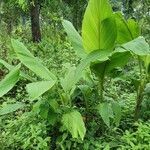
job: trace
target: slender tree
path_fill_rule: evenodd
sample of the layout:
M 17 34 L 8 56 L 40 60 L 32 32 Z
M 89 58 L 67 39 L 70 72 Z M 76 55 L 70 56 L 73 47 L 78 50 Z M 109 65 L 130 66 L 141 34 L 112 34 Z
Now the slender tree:
M 32 34 L 33 42 L 40 42 L 41 41 L 41 37 L 40 24 L 40 1 L 38 0 L 34 0 L 34 4 L 33 2 L 30 6 L 30 10 L 31 22 L 31 26 Z

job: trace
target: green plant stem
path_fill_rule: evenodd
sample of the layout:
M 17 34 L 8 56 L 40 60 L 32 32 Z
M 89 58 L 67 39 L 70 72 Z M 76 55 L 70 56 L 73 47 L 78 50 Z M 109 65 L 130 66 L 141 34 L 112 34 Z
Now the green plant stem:
M 143 96 L 145 95 L 143 95 L 145 84 L 145 79 L 146 81 L 145 77 L 143 80 L 142 66 L 142 64 L 140 58 L 138 57 L 139 66 L 140 76 L 140 84 L 138 89 L 137 92 L 136 104 L 134 116 L 134 121 L 137 121 L 139 117 L 140 112 L 141 104 L 143 100 Z
M 141 79 L 140 80 L 142 81 L 143 74 L 142 71 L 142 63 L 139 56 L 138 57 L 139 69 L 140 73 L 140 77 Z
M 89 109 L 88 100 L 85 94 L 83 94 L 85 102 L 85 109 L 86 107 L 85 115 L 85 124 L 87 122 L 88 118 Z
M 140 112 L 141 104 L 143 100 L 143 95 L 144 97 L 143 93 L 144 89 L 144 85 L 143 82 L 142 82 L 139 87 L 137 93 L 136 104 L 134 117 L 134 121 L 137 121 L 139 117 Z
M 100 102 L 104 102 L 104 98 L 103 94 L 104 90 L 104 77 L 103 77 L 99 79 L 99 90 Z
M 70 109 L 72 107 L 72 103 L 70 95 L 69 97 L 69 103 Z
M 86 95 L 84 95 L 85 105 L 87 111 L 87 113 L 89 109 L 88 102 L 88 98 L 87 100 Z

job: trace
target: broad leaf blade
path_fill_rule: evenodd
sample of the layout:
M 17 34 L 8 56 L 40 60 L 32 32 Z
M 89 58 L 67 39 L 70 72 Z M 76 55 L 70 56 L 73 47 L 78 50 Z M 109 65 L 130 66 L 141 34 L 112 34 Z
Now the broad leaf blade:
M 62 118 L 62 123 L 66 130 L 68 130 L 71 134 L 73 138 L 78 138 L 80 137 L 83 141 L 84 135 L 85 137 L 86 130 L 83 120 L 82 116 L 81 115 L 78 111 L 74 110 L 74 111 L 69 112 L 63 115 Z
M 10 113 L 11 113 L 18 110 L 19 109 L 23 108 L 25 105 L 22 103 L 18 102 L 14 104 L 8 104 L 1 107 L 3 108 L 0 108 L 0 115 L 4 115 Z
M 149 55 L 150 53 L 149 45 L 148 44 L 145 40 L 144 37 L 141 36 L 129 42 L 122 45 L 121 47 L 122 47 L 127 50 L 128 50 L 137 55 L 142 56 Z
M 79 81 L 83 74 L 83 71 L 87 68 L 91 66 L 89 65 L 93 62 L 101 62 L 105 61 L 109 59 L 108 57 L 109 57 L 111 53 L 110 54 L 110 50 L 96 50 L 87 55 L 87 57 L 83 59 L 79 65 L 77 67 L 75 71 L 72 75 L 74 74 L 74 77 L 70 77 L 72 78 L 71 84 L 69 84 L 69 86 L 70 88 L 72 84 L 72 87 Z
M 116 14 L 115 12 L 115 16 L 117 27 L 117 42 L 118 44 L 122 44 L 130 41 L 136 38 L 140 35 L 140 28 L 137 22 L 136 23 L 133 19 L 129 19 L 128 21 L 125 20 L 123 15 L 122 14 L 117 12 Z
M 26 88 L 29 95 L 32 100 L 36 99 L 37 98 L 43 94 L 54 86 L 55 82 L 56 81 L 52 80 L 50 81 L 41 81 L 28 84 L 27 84 Z
M 93 63 L 92 62 L 91 67 L 96 74 L 100 77 L 104 74 L 103 73 L 106 75 L 109 75 L 113 69 L 115 69 L 117 67 L 122 67 L 127 64 L 127 63 L 129 60 L 131 56 L 130 52 L 124 49 L 119 49 L 117 50 L 116 50 L 111 53 L 110 54 L 109 59 L 102 62 Z M 121 58 L 123 59 L 120 59 Z
M 105 73 L 107 73 L 107 74 L 111 72 L 114 68 L 118 67 L 122 67 L 127 64 L 131 56 L 130 52 L 126 51 L 120 52 L 122 51 L 118 52 L 115 52 L 115 50 L 111 56 L 110 56 L 108 61 L 107 62 L 106 68 L 105 69 Z
M 111 34 L 110 36 L 110 33 L 115 31 L 114 22 L 112 24 L 112 20 L 110 21 L 109 22 L 106 27 L 103 24 L 102 26 L 102 21 L 103 21 L 108 18 L 112 17 L 112 10 L 110 5 L 109 4 L 108 0 L 90 0 L 85 13 L 82 26 L 82 32 L 83 44 L 85 49 L 88 53 L 94 50 L 101 49 L 107 49 L 107 47 L 109 44 L 112 45 L 116 34 L 115 35 Z M 107 40 L 108 42 L 109 43 L 107 45 L 102 42 L 106 41 Z M 108 41 L 108 38 L 112 40 L 110 40 Z M 104 23 L 105 25 L 107 24 L 105 23 Z M 104 39 L 105 37 L 106 39 Z M 109 36 L 106 36 L 107 35 Z
M 1 64 L 9 70 L 13 69 L 13 66 L 12 66 L 5 61 L 1 59 L 0 60 L 0 64 Z
M 55 74 L 54 76 L 47 68 L 43 66 L 37 58 L 35 58 L 23 44 L 17 40 L 12 39 L 12 41 L 11 39 L 12 45 L 20 61 L 27 67 L 40 77 L 44 79 L 49 80 L 53 79 L 56 80 Z
M 119 125 L 121 118 L 122 114 L 120 105 L 116 102 L 113 102 L 112 104 L 112 108 L 114 115 L 114 121 L 117 127 Z
M 15 67 L 9 64 L 5 61 L 1 59 L 0 60 L 0 64 L 1 64 L 9 70 L 11 71 L 11 70 Z M 30 81 L 34 81 L 34 79 L 28 75 L 21 71 L 20 72 L 20 76 Z
M 100 34 L 100 49 L 113 49 L 114 47 L 115 41 L 117 37 L 116 23 L 114 18 L 112 17 L 108 18 L 106 18 L 106 19 L 102 21 L 101 25 Z
M 72 24 L 72 23 L 66 20 L 63 20 L 62 25 L 63 23 L 63 26 L 70 40 L 70 43 L 71 41 L 73 47 L 77 54 L 80 58 L 85 58 L 87 54 L 85 53 L 82 43 L 82 39 L 81 37 Z
M 4 95 L 14 87 L 17 82 L 19 78 L 20 71 L 19 70 L 21 65 L 20 64 L 18 65 L 11 70 L 9 74 L 7 74 L 5 78 L 0 82 L 0 97 L 2 97 Z
M 105 61 L 109 59 L 108 57 L 110 56 L 110 51 L 108 50 L 96 50 L 94 51 L 89 54 L 88 55 L 85 59 L 83 59 L 79 65 L 78 65 L 76 70 L 75 73 L 75 83 L 77 83 L 79 79 L 80 79 L 85 68 L 89 67 L 92 62 L 101 62 Z
M 75 88 L 74 83 L 75 78 L 74 80 L 75 72 L 76 67 L 70 66 L 67 68 L 67 74 L 66 72 L 65 77 L 60 79 L 60 83 L 64 91 L 69 94 L 69 93 L 72 94 L 70 92 Z
M 98 112 L 99 112 L 105 124 L 109 127 L 110 127 L 110 107 L 109 103 L 103 103 L 99 104 L 98 108 Z
M 132 36 L 134 39 L 140 36 L 141 32 L 140 30 L 141 30 L 139 25 L 137 21 L 136 23 L 136 21 L 132 19 L 128 19 L 127 22 L 129 30 L 130 29 Z

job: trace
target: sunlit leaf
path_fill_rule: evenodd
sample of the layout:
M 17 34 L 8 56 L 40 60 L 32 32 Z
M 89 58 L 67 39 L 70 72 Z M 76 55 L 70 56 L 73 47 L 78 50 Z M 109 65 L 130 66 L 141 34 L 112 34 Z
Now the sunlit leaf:
M 5 61 L 1 59 L 0 60 L 0 64 L 7 68 L 9 70 L 13 69 L 13 66 L 12 66 Z
M 49 80 L 53 79 L 56 80 L 56 79 L 55 75 L 50 72 L 47 68 L 43 66 L 39 60 L 33 56 L 30 52 L 22 43 L 17 40 L 12 39 L 11 42 L 14 49 L 17 55 L 17 56 L 22 63 L 36 74 L 40 77 L 44 79 Z
M 109 17 L 111 18 L 106 18 L 106 19 L 102 21 L 101 25 L 100 34 L 100 47 L 98 48 L 103 49 L 113 49 L 114 47 L 115 41 L 117 36 L 116 23 L 113 17 Z
M 65 77 L 60 79 L 61 86 L 62 86 L 64 91 L 69 94 L 71 91 L 72 90 L 75 88 L 74 83 L 75 78 L 74 80 L 75 72 L 76 67 L 69 66 L 71 67 L 67 68 L 67 74 L 66 72 Z
M 63 20 L 63 23 L 62 23 L 65 30 L 68 36 L 70 41 L 71 41 L 73 47 L 79 57 L 84 58 L 85 58 L 87 54 L 85 53 L 82 42 L 82 38 L 81 37 L 72 24 L 72 23 L 66 20 Z
M 14 87 L 17 82 L 19 78 L 20 71 L 19 70 L 21 65 L 20 64 L 18 65 L 11 70 L 0 83 L 0 97 L 2 97 L 4 95 Z
M 131 51 L 132 53 L 140 56 L 149 55 L 150 53 L 149 45 L 148 44 L 145 40 L 144 37 L 141 36 L 133 40 L 122 45 L 120 46 L 127 50 Z
M 84 135 L 85 137 L 86 130 L 83 120 L 82 116 L 81 115 L 78 111 L 74 110 L 74 111 L 69 112 L 63 115 L 62 118 L 62 123 L 65 129 L 69 131 L 71 134 L 73 138 L 78 138 L 80 137 L 83 141 Z
M 32 100 L 36 99 L 37 98 L 43 94 L 54 86 L 55 82 L 56 81 L 53 80 L 49 81 L 43 81 L 35 82 L 28 84 L 27 84 L 26 88 L 29 95 Z
M 90 0 L 86 9 L 83 21 L 82 28 L 82 32 L 83 44 L 85 49 L 88 53 L 94 50 L 101 49 L 106 49 L 110 48 L 112 49 L 116 38 L 116 34 L 117 30 L 116 31 L 116 26 L 114 18 L 112 18 L 112 10 L 110 5 L 108 2 L 108 0 Z
M 100 104 L 99 104 L 97 108 L 99 113 L 100 113 L 101 116 L 105 124 L 109 127 L 110 127 L 110 104 L 108 103 L 102 103 Z
M 18 102 L 14 104 L 7 104 L 1 107 L 3 108 L 0 108 L 0 115 L 4 115 L 10 113 L 11 113 L 18 110 L 19 109 L 23 108 L 25 105 L 22 103 Z
M 136 22 L 132 19 L 127 20 L 127 21 L 125 20 L 123 15 L 121 13 L 117 12 L 116 14 L 115 12 L 115 16 L 117 27 L 117 43 L 122 44 L 130 41 L 136 38 L 140 35 L 140 28 L 137 22 Z
M 11 70 L 15 67 L 9 64 L 5 61 L 1 59 L 0 60 L 0 64 L 1 64 L 9 70 L 11 71 Z M 20 72 L 20 76 L 30 81 L 34 81 L 34 79 L 28 75 L 21 71 Z
M 118 102 L 113 102 L 112 104 L 112 108 L 114 115 L 114 121 L 117 126 L 119 125 L 121 118 L 122 115 L 121 108 Z

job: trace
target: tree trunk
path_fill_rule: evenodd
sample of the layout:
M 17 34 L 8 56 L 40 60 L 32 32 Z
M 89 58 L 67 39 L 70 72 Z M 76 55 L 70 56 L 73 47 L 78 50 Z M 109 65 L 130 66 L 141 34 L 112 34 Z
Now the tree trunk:
M 75 0 L 73 10 L 73 24 L 76 29 L 78 29 L 78 10 L 79 12 L 78 5 L 78 0 Z
M 32 36 L 33 42 L 40 42 L 41 41 L 41 37 L 40 24 L 39 20 L 40 10 L 40 6 L 38 0 L 34 0 L 34 4 L 32 4 L 30 10 L 31 20 L 31 24 Z

